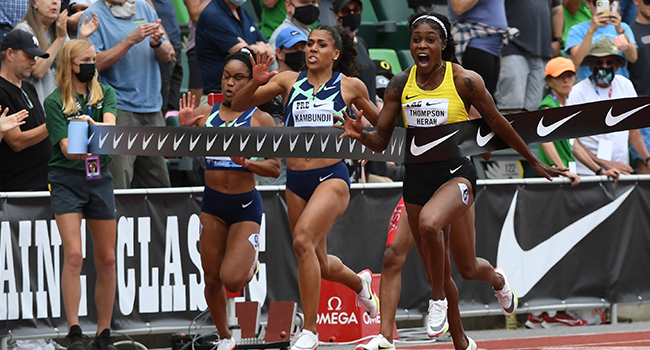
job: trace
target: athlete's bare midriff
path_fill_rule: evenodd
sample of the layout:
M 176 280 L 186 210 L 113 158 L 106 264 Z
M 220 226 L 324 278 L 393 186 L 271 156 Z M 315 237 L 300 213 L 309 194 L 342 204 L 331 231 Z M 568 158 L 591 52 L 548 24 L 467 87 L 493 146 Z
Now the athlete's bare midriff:
M 229 194 L 237 194 L 250 192 L 255 189 L 255 181 L 254 174 L 250 172 L 223 170 L 205 170 L 205 182 L 207 187 L 219 192 Z

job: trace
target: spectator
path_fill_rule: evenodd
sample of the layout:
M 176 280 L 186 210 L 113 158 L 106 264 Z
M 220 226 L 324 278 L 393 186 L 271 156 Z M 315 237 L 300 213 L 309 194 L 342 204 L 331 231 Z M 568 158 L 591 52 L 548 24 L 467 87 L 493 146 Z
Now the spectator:
M 592 14 L 591 20 L 573 26 L 569 31 L 564 49 L 570 53 L 576 66 L 580 66 L 578 73 L 578 77 L 580 81 L 585 79 L 591 75 L 588 65 L 581 64 L 583 60 L 590 51 L 592 44 L 603 39 L 609 39 L 615 42 L 617 47 L 628 61 L 632 63 L 636 62 L 638 57 L 634 35 L 628 24 L 621 22 L 621 16 L 618 12 L 610 11 L 609 15 L 602 13 L 597 13 L 596 4 L 596 0 L 587 0 L 586 3 Z M 617 73 L 622 75 L 627 78 L 629 78 L 625 64 L 619 68 Z
M 561 38 L 563 29 L 563 14 L 561 0 L 529 1 L 506 0 L 505 2 L 508 25 L 519 29 L 521 34 L 514 38 L 502 50 L 502 63 L 495 98 L 499 109 L 506 113 L 537 110 L 543 97 L 544 71 L 546 62 L 559 54 L 560 43 L 552 38 Z
M 591 11 L 586 4 L 586 0 L 563 0 L 564 16 L 564 29 L 561 43 L 563 47 L 567 39 L 568 34 L 571 27 L 577 24 L 591 20 Z
M 161 112 L 162 104 L 160 71 L 156 58 L 165 63 L 172 60 L 173 48 L 164 36 L 160 25 L 161 21 L 148 3 L 142 0 L 125 0 L 119 3 L 109 0 L 94 2 L 84 13 L 83 17 L 97 15 L 99 19 L 99 28 L 89 38 L 97 53 L 97 67 L 103 83 L 114 87 L 117 98 L 117 126 L 166 126 Z M 166 162 L 162 156 L 151 157 L 128 155 L 115 155 L 109 165 L 113 176 L 115 188 L 120 189 L 135 187 L 170 187 L 170 181 Z
M 151 0 L 158 15 L 174 51 L 174 59 L 166 62 L 159 60 L 159 64 L 161 77 L 162 115 L 166 115 L 167 111 L 180 109 L 178 104 L 183 76 L 181 44 L 181 34 L 176 15 L 176 10 L 172 0 Z
M 84 4 L 72 3 L 68 0 L 61 0 L 60 5 L 60 11 L 67 10 L 68 18 L 66 23 L 69 36 L 77 38 L 77 30 L 79 22 L 84 11 L 89 5 Z
M 272 51 L 256 26 L 250 14 L 241 6 L 245 2 L 241 0 L 211 0 L 200 15 L 196 30 L 196 50 L 199 66 L 201 70 L 201 77 L 203 89 L 203 95 L 199 106 L 207 106 L 207 94 L 212 93 L 221 93 L 221 78 L 223 71 L 223 61 L 228 54 L 236 52 L 244 47 L 248 47 L 254 51 L 268 52 L 269 55 L 273 55 Z
M 632 0 L 619 0 L 619 9 L 618 11 L 621 15 L 622 21 L 625 23 L 630 24 L 634 22 L 637 16 L 637 6 L 636 1 Z
M 5 0 L 0 8 L 0 41 L 4 38 L 5 34 L 12 30 L 15 25 L 20 21 L 27 12 L 29 0 Z
M 110 337 L 110 329 L 116 286 L 115 261 L 116 227 L 116 214 L 111 173 L 106 166 L 111 159 L 109 155 L 68 154 L 68 126 L 69 122 L 96 125 L 115 125 L 117 108 L 115 91 L 109 86 L 98 83 L 97 78 L 95 48 L 86 40 L 73 40 L 63 45 L 58 60 L 57 87 L 44 103 L 47 119 L 47 128 L 53 148 L 48 179 L 50 185 L 52 207 L 63 244 L 64 256 L 61 285 L 68 328 L 68 350 L 86 350 L 78 318 L 81 295 L 80 274 L 83 263 L 81 230 L 82 218 L 86 219 L 92 237 L 97 278 L 94 298 L 97 309 L 97 336 L 88 346 L 88 350 L 116 350 Z
M 449 11 L 447 3 L 447 0 L 407 0 L 408 7 L 413 9 L 415 13 L 420 12 L 432 12 L 439 13 L 445 16 L 445 17 L 449 17 Z
M 38 101 L 38 96 L 35 87 L 27 81 L 36 62 L 36 56 L 46 60 L 50 55 L 36 45 L 37 39 L 29 33 L 21 30 L 15 30 L 7 34 L 0 45 L 0 57 L 2 64 L 0 71 L 0 105 L 9 109 L 8 113 L 13 114 L 25 109 L 29 114 L 29 118 L 25 119 L 25 124 L 6 132 L 0 146 L 0 191 L 24 191 L 47 190 L 47 176 L 48 168 L 47 163 L 50 158 L 52 149 L 48 139 L 48 135 L 45 124 L 45 116 L 42 105 Z
M 196 99 L 198 101 L 200 101 L 202 97 L 202 86 L 200 69 L 197 58 L 195 47 L 195 40 L 196 24 L 198 21 L 200 14 L 203 10 L 210 2 L 210 0 L 184 0 L 189 14 L 190 20 L 188 24 L 189 34 L 186 46 L 186 56 L 188 60 L 189 74 L 188 89 Z
M 320 11 L 318 18 L 318 24 L 325 25 L 330 25 L 334 26 L 337 24 L 337 20 L 332 12 L 326 9 L 333 9 L 333 0 L 319 0 L 319 6 L 327 10 L 323 11 Z
M 633 2 L 637 5 L 638 14 L 635 22 L 629 25 L 634 33 L 635 39 L 639 46 L 638 51 L 638 58 L 637 62 L 629 64 L 629 68 L 630 78 L 636 91 L 639 96 L 650 96 L 650 0 L 636 0 Z M 650 174 L 650 170 L 647 165 L 648 159 L 643 159 L 634 149 L 630 149 L 632 160 L 636 160 L 637 169 L 639 174 Z M 640 130 L 647 148 L 650 144 L 650 128 L 644 128 Z
M 356 36 L 356 32 L 360 25 L 361 21 L 361 14 L 363 10 L 363 5 L 360 0 L 334 0 L 332 10 L 339 24 L 343 27 L 348 29 L 354 38 L 357 51 L 357 77 L 364 82 L 371 100 L 374 104 L 376 101 L 376 86 L 375 88 L 376 74 L 375 66 L 369 55 L 368 46 L 362 37 Z
M 302 32 L 307 38 L 311 30 L 310 26 L 318 20 L 320 12 L 318 0 L 285 0 L 285 3 L 287 11 L 287 15 L 283 21 L 274 31 L 269 40 L 269 43 L 274 51 L 276 47 L 276 38 L 280 31 L 286 27 L 294 27 Z
M 457 58 L 462 61 L 464 68 L 477 72 L 483 79 L 487 89 L 492 96 L 495 94 L 501 65 L 501 53 L 503 45 L 503 36 L 507 31 L 508 23 L 506 19 L 504 0 L 463 1 L 459 0 L 449 0 L 451 16 L 455 41 L 457 42 L 456 53 Z M 486 34 L 479 37 L 478 30 L 465 37 L 458 35 L 469 28 L 477 28 Z M 490 32 L 495 33 L 489 36 Z
M 286 6 L 284 1 L 280 0 L 259 0 L 261 4 L 261 26 L 260 30 L 265 38 L 269 40 L 274 31 L 283 21 L 287 14 Z
M 593 44 L 588 54 L 582 62 L 582 66 L 588 66 L 592 74 L 589 78 L 583 80 L 574 86 L 567 101 L 567 105 L 572 105 L 619 98 L 636 97 L 637 95 L 632 84 L 627 78 L 615 74 L 616 70 L 624 66 L 625 60 L 612 40 L 604 39 Z M 640 154 L 643 160 L 650 157 L 639 130 L 622 131 L 579 138 L 578 141 L 585 147 L 587 155 L 599 165 L 599 169 L 595 173 L 581 162 L 577 160 L 577 173 L 583 175 L 599 175 L 607 169 L 614 169 L 623 174 L 630 174 L 633 170 L 628 161 L 628 142 Z
M 21 125 L 25 124 L 24 119 L 28 117 L 28 112 L 25 110 L 21 110 L 21 111 L 8 116 L 7 115 L 10 108 L 5 108 L 0 115 L 0 143 L 3 138 L 5 133 Z

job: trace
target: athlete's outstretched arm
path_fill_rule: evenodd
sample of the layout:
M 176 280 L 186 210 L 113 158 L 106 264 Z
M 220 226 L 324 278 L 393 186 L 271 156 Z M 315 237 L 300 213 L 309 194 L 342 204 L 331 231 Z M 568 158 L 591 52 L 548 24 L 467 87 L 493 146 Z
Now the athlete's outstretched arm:
M 344 98 L 349 92 L 350 99 L 350 103 L 354 105 L 373 126 L 377 125 L 379 110 L 375 104 L 371 101 L 364 83 L 359 79 L 355 77 L 345 77 L 344 79 L 345 85 L 342 84 L 342 90 L 344 90 Z
M 254 60 L 252 54 L 250 58 L 253 67 L 252 74 L 252 78 L 235 96 L 232 102 L 231 108 L 235 111 L 242 112 L 250 108 L 266 103 L 276 96 L 285 92 L 285 88 L 282 82 L 286 79 L 287 75 L 291 77 L 295 77 L 296 72 L 284 72 L 280 74 L 276 71 L 269 72 L 268 70 L 273 61 L 273 57 L 267 57 L 266 53 L 260 58 L 259 51 L 257 54 L 257 62 Z M 279 76 L 271 80 L 276 74 Z

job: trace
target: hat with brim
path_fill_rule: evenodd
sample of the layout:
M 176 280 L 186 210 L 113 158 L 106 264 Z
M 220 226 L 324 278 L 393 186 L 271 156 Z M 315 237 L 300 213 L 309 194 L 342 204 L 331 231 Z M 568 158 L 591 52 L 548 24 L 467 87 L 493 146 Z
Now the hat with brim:
M 5 51 L 10 48 L 14 50 L 22 50 L 31 55 L 38 57 L 48 58 L 51 55 L 38 47 L 38 41 L 35 36 L 27 32 L 22 30 L 16 29 L 6 34 L 0 45 L 0 51 Z
M 610 56 L 615 56 L 618 60 L 621 67 L 625 65 L 626 61 L 625 57 L 620 54 L 618 49 L 612 40 L 608 39 L 602 39 L 593 44 L 592 45 L 588 55 L 583 59 L 580 66 L 582 67 L 589 66 L 592 59 L 596 58 L 600 58 Z
M 281 47 L 289 48 L 300 42 L 307 42 L 307 38 L 302 32 L 297 29 L 293 27 L 286 27 L 280 31 L 276 38 L 276 47 L 280 48 Z

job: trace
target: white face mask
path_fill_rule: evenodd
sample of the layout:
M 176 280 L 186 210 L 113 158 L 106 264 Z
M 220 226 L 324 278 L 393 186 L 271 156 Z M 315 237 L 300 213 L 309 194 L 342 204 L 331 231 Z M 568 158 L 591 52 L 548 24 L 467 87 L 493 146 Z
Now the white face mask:
M 241 6 L 248 0 L 230 0 L 230 2 L 237 6 Z
M 111 11 L 112 14 L 117 18 L 125 19 L 129 19 L 135 15 L 136 11 L 136 5 L 135 0 L 126 0 L 125 4 L 119 5 L 111 4 L 106 1 L 103 1 Z

